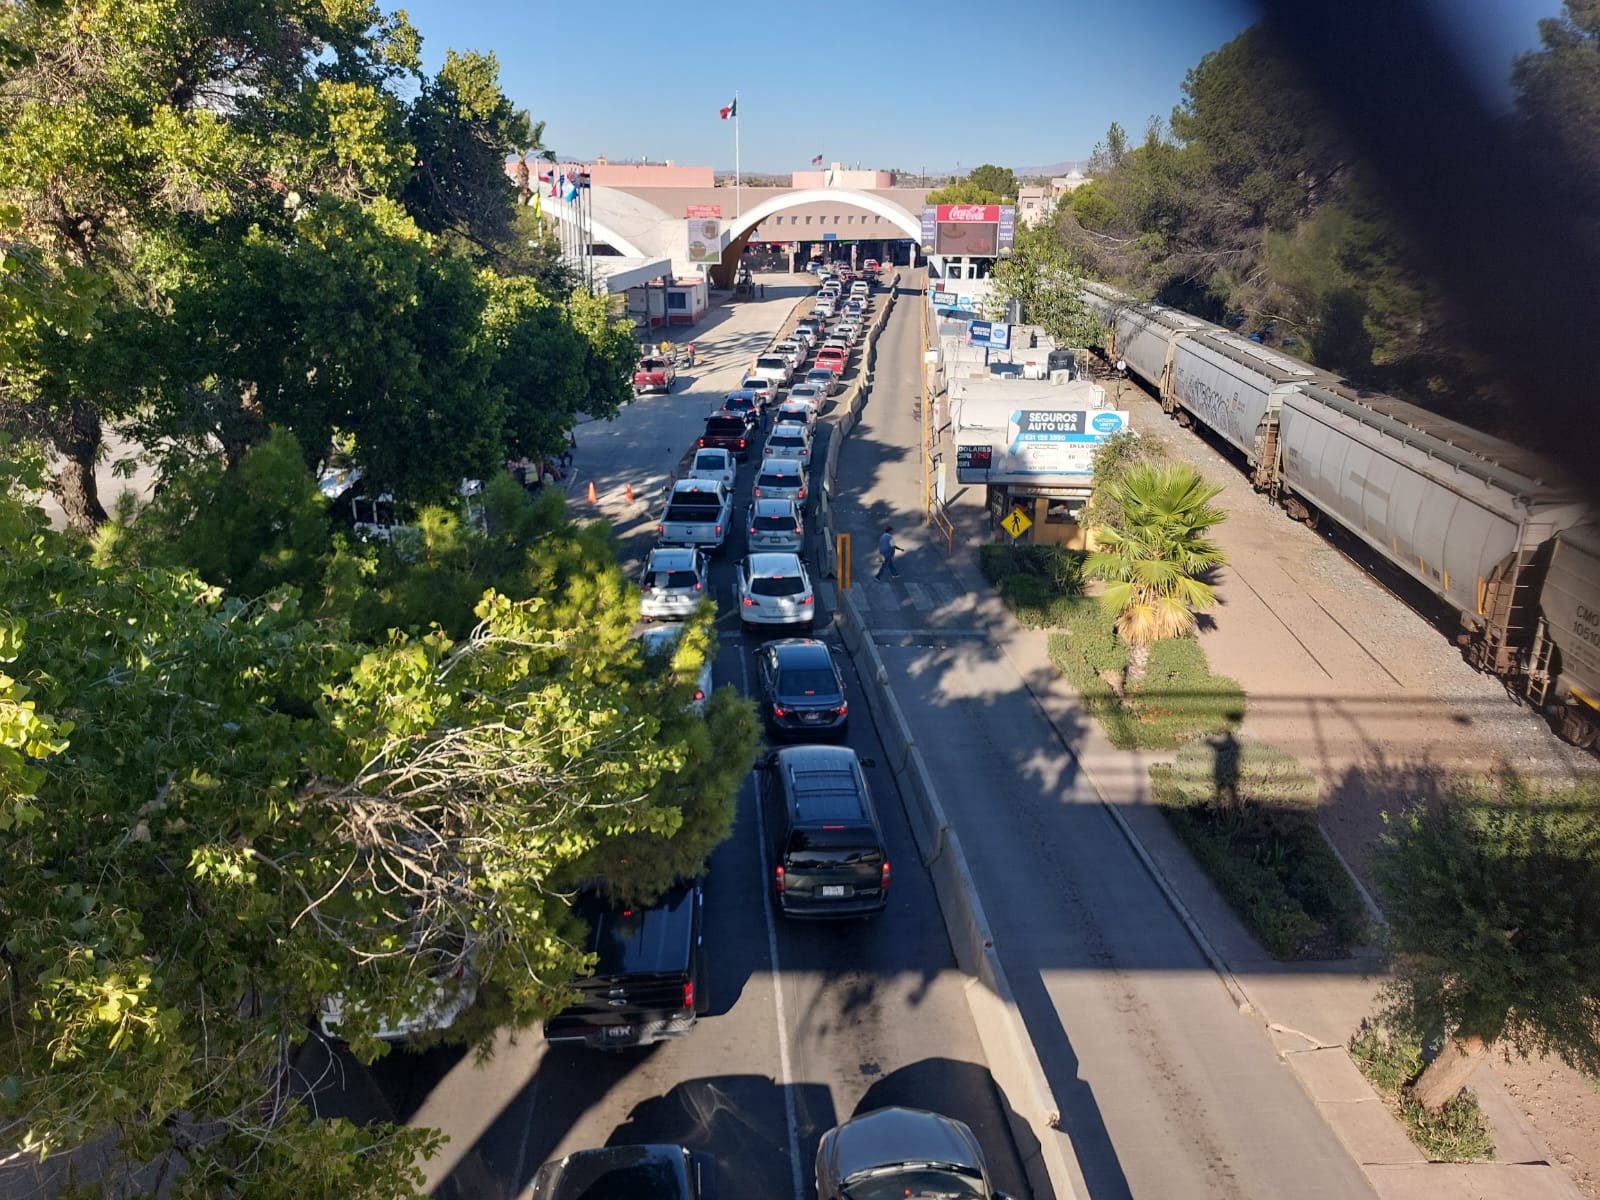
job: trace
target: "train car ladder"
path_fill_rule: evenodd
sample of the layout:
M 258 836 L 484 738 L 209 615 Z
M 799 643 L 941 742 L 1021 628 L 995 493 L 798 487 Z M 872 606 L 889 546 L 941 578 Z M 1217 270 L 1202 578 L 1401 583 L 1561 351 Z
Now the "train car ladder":
M 1256 490 L 1267 492 L 1270 498 L 1276 502 L 1280 490 L 1281 468 L 1279 462 L 1279 423 L 1275 414 L 1267 414 L 1258 428 L 1253 454 L 1251 480 Z
M 1487 603 L 1482 614 L 1485 622 L 1486 667 L 1503 676 L 1510 674 L 1516 665 L 1517 649 L 1530 628 L 1538 621 L 1532 577 L 1538 548 L 1525 545 L 1518 549 L 1507 571 L 1487 589 Z
M 1530 702 L 1543 708 L 1553 681 L 1550 666 L 1554 645 L 1547 632 L 1547 623 L 1541 617 L 1537 623 L 1529 658 L 1529 663 L 1524 691 Z

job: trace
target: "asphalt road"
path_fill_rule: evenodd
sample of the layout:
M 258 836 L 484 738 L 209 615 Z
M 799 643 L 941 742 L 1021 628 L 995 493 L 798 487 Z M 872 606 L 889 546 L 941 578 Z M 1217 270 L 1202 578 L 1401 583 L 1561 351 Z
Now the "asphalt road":
M 1026 678 L 1000 648 L 991 594 L 984 588 L 976 601 L 946 563 L 943 546 L 920 521 L 920 423 L 913 410 L 922 365 L 916 294 L 905 294 L 879 344 L 874 399 L 840 453 L 840 478 L 854 480 L 856 491 L 835 505 L 835 521 L 861 547 L 887 520 L 895 523 L 901 579 L 875 583 L 865 561 L 857 561 L 855 595 L 969 863 L 1018 1005 L 1062 1112 L 1089 1194 L 1099 1200 L 1183 1197 L 1187 1200 L 1371 1197 L 1371 1188 L 1277 1053 L 1258 1019 L 1239 1013 L 1162 893 L 1039 709 Z
M 877 765 L 866 770 L 889 841 L 894 877 L 887 911 L 867 921 L 788 923 L 770 911 L 752 784 L 743 788 L 735 834 L 713 854 L 706 883 L 706 931 L 712 1011 L 687 1039 L 638 1050 L 608 1053 L 546 1048 L 536 1031 L 501 1039 L 491 1059 L 480 1063 L 456 1050 L 392 1054 L 366 1071 L 343 1055 L 322 1063 L 312 1053 L 301 1069 L 323 1076 L 319 1109 L 442 1127 L 453 1138 L 443 1155 L 425 1166 L 435 1197 L 480 1200 L 516 1196 L 541 1162 L 584 1147 L 658 1141 L 678 1142 L 715 1156 L 719 1197 L 801 1198 L 813 1194 L 812 1166 L 820 1134 L 841 1119 L 892 1103 L 931 1108 L 967 1121 L 984 1146 L 997 1186 L 1020 1198 L 1029 1194 L 1000 1096 L 986 1067 L 928 875 L 921 867 L 890 771 Z M 582 425 L 571 493 L 581 516 L 589 481 L 596 484 L 599 511 L 617 524 L 625 559 L 641 558 L 653 534 L 655 498 L 708 412 L 809 287 L 769 282 L 766 302 L 740 306 L 709 333 L 695 331 L 701 369 L 671 395 L 645 398 L 612 423 Z M 722 612 L 714 680 L 749 692 L 751 653 L 763 638 L 741 634 L 729 603 L 745 526 L 737 522 L 735 539 L 713 562 L 713 590 Z M 852 710 L 850 743 L 864 759 L 883 756 L 848 657 L 838 652 Z M 830 640 L 827 589 L 819 578 L 817 636 Z M 740 470 L 739 503 L 748 504 L 751 471 Z M 629 505 L 622 490 L 631 482 L 637 500 Z

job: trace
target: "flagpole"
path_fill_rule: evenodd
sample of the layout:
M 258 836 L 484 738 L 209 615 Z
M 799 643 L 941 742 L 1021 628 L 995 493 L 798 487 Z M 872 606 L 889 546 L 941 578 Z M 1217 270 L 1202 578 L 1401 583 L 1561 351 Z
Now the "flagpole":
M 735 153 L 735 215 L 737 219 L 741 214 L 740 191 L 741 187 L 740 178 L 739 115 L 737 104 L 738 94 L 736 90 L 734 103 Z

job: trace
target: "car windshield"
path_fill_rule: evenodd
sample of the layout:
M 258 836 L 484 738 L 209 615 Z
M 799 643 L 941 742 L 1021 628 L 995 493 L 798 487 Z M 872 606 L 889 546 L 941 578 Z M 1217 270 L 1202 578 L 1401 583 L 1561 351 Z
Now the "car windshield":
M 750 593 L 757 596 L 778 597 L 799 596 L 806 590 L 803 580 L 797 576 L 759 576 L 752 579 L 750 585 Z
M 753 527 L 759 531 L 795 532 L 797 527 L 792 516 L 758 516 L 753 523 Z
M 723 471 L 727 469 L 725 460 L 721 454 L 699 454 L 695 461 L 695 470 L 708 470 Z
M 757 486 L 764 489 L 778 489 L 797 488 L 801 485 L 798 475 L 787 473 L 764 473 L 757 479 Z
M 834 673 L 829 668 L 796 668 L 780 671 L 777 683 L 777 692 L 787 696 L 814 696 L 837 697 L 840 690 Z
M 845 1200 L 986 1200 L 981 1179 L 949 1167 L 912 1165 L 877 1169 L 870 1173 L 861 1173 L 846 1181 L 843 1193 Z

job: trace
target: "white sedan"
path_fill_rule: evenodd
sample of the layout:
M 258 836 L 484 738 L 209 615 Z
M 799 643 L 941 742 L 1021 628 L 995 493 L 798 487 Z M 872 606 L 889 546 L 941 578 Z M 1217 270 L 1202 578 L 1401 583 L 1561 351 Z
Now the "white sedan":
M 739 564 L 736 586 L 741 624 L 746 630 L 758 626 L 801 626 L 808 634 L 813 629 L 815 614 L 814 595 L 810 579 L 799 557 L 793 553 L 764 552 L 747 555 Z

